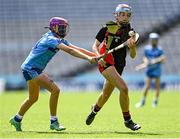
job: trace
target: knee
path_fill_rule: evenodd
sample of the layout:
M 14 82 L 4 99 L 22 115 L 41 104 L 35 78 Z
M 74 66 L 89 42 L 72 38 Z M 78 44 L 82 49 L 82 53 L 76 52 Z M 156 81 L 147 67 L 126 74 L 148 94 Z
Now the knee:
M 58 96 L 60 92 L 60 89 L 57 87 L 55 87 L 52 92 L 52 94 L 57 95 Z
M 55 93 L 59 95 L 60 91 L 60 89 L 58 87 L 55 92 Z
M 149 84 L 145 86 L 145 89 L 148 90 L 150 89 L 150 85 Z
M 38 96 L 33 96 L 35 97 L 29 97 L 29 101 L 32 103 L 34 103 L 38 101 Z

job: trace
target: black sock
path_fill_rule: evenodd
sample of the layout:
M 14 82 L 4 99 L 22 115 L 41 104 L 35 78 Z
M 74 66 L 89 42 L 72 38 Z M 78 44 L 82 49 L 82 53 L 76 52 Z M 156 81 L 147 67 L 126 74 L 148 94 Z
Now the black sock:
M 131 119 L 131 115 L 130 115 L 129 111 L 127 112 L 123 112 L 123 116 L 125 121 L 129 121 Z
M 14 116 L 14 120 L 17 122 L 21 122 L 23 120 L 17 117 L 19 116 Z
M 101 107 L 100 107 L 96 104 L 93 109 L 94 109 L 94 112 L 96 112 L 100 111 Z
M 53 119 L 55 120 L 50 120 L 51 122 L 51 124 L 57 121 L 57 119 Z

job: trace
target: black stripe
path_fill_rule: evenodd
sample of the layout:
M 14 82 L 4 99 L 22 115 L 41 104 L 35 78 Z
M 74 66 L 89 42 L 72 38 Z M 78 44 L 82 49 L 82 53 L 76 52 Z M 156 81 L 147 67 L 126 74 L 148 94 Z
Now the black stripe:
M 108 31 L 108 36 L 113 36 L 113 37 L 117 35 L 109 32 Z
M 59 48 L 55 48 L 49 47 L 48 50 L 54 53 L 56 53 L 58 49 Z
M 22 73 L 23 71 L 23 75 L 26 80 L 27 81 L 32 79 L 32 78 L 27 71 L 23 70 Z
M 33 70 L 37 72 L 38 74 L 42 73 L 42 70 L 37 68 L 33 68 L 35 67 L 31 68 L 31 70 Z

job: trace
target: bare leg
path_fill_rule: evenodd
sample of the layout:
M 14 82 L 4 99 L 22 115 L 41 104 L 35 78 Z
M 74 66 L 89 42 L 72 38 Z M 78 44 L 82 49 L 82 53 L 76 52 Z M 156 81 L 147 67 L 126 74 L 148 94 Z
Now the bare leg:
M 144 106 L 148 92 L 150 87 L 151 81 L 152 79 L 148 77 L 147 78 L 145 84 L 145 85 L 142 98 L 141 98 L 140 102 L 138 102 L 135 106 L 136 108 L 140 108 L 140 107 Z
M 119 100 L 120 106 L 122 110 L 124 119 L 125 121 L 124 123 L 126 127 L 131 129 L 132 130 L 137 130 L 141 128 L 140 125 L 137 124 L 132 121 L 131 118 L 129 111 L 129 102 L 128 89 L 126 84 L 122 78 L 120 76 L 116 70 L 114 66 L 112 66 L 108 68 L 102 73 L 103 75 L 106 79 L 107 80 L 105 84 L 104 85 L 103 91 L 98 99 L 96 106 L 98 104 L 102 106 L 103 106 L 108 99 L 112 92 L 115 86 L 116 87 L 117 87 L 120 92 Z M 93 109 L 90 114 L 88 116 L 86 120 L 86 124 L 89 125 L 92 123 L 95 117 L 96 113 L 96 110 L 94 113 Z
M 119 102 L 122 110 L 122 112 L 128 112 L 129 110 L 129 103 L 128 88 L 126 84 L 122 78 L 120 76 L 116 70 L 114 66 L 112 66 L 108 68 L 102 73 L 105 78 L 114 86 L 117 87 L 120 92 Z
M 152 106 L 155 107 L 157 106 L 159 96 L 160 92 L 160 77 L 159 77 L 155 79 L 155 94 Z
M 125 83 L 116 70 L 114 66 L 110 66 L 112 67 L 109 67 L 102 73 L 105 78 L 106 78 L 106 82 L 104 84 L 103 89 L 97 101 L 95 106 L 93 107 L 92 111 L 88 116 L 86 120 L 86 124 L 89 125 L 91 124 L 94 119 L 96 114 L 104 104 L 105 104 L 112 93 L 112 92 L 114 89 L 114 87 L 117 87 L 121 93 L 120 94 L 119 100 L 120 106 L 122 110 L 123 114 L 124 118 L 127 117 L 130 119 L 129 108 L 129 104 L 128 89 Z M 126 114 L 125 116 L 124 114 L 125 112 Z
M 155 94 L 155 98 L 159 99 L 158 98 L 160 93 L 160 77 L 159 77 L 155 79 L 155 90 L 156 88 Z
M 59 94 L 60 91 L 57 85 L 51 80 L 50 80 L 48 76 L 43 73 L 39 75 L 39 76 L 32 80 L 28 81 L 29 91 L 29 98 L 25 100 L 25 101 L 22 105 L 19 112 L 15 117 L 10 120 L 11 125 L 13 125 L 16 129 L 18 131 L 22 131 L 21 127 L 21 123 L 20 122 L 22 118 L 21 118 L 24 114 L 31 106 L 33 103 L 37 101 L 39 94 L 40 85 L 46 89 L 51 92 L 51 94 L 49 104 L 50 109 L 51 119 L 50 129 L 58 131 L 65 130 L 65 128 L 61 125 L 60 125 L 56 116 L 57 110 L 57 106 Z
M 147 78 L 145 84 L 144 92 L 143 93 L 143 97 L 146 97 L 150 88 L 150 86 L 152 79 L 148 77 Z
M 39 92 L 39 88 L 40 88 L 38 84 L 33 80 L 31 80 L 27 82 L 28 86 L 29 94 L 28 98 L 23 102 L 18 113 L 19 115 L 23 116 L 30 107 L 38 100 Z
M 36 77 L 36 80 L 38 84 L 46 89 L 51 92 L 49 104 L 51 117 L 52 116 L 56 116 L 57 110 L 58 99 L 60 91 L 60 90 L 56 84 L 46 75 L 45 74 L 41 74 L 40 77 L 39 75 L 37 79 Z
M 36 78 L 37 83 L 41 86 L 48 90 L 51 93 L 49 102 L 50 112 L 51 117 L 50 120 L 51 121 L 50 128 L 52 130 L 61 131 L 67 129 L 63 127 L 63 126 L 59 124 L 58 119 L 56 116 L 57 112 L 58 97 L 59 97 L 60 90 L 56 84 L 45 74 L 40 74 L 42 75 L 38 76 L 38 78 Z
M 27 82 L 28 86 L 29 95 L 28 97 L 22 104 L 19 111 L 18 112 L 13 118 L 11 118 L 9 122 L 10 122 L 10 124 L 14 126 L 17 132 L 18 131 L 22 131 L 21 126 L 21 122 L 24 115 L 33 104 L 38 100 L 39 92 L 39 88 L 40 88 L 38 84 L 32 79 L 33 80 L 31 80 Z
M 131 116 L 129 112 L 129 103 L 128 88 L 126 84 L 122 78 L 120 76 L 116 70 L 114 66 L 112 66 L 108 68 L 102 73 L 105 78 L 113 85 L 116 87 L 117 87 L 120 92 L 119 100 L 120 106 L 121 107 L 124 119 L 124 123 L 127 128 L 129 128 L 134 131 L 135 130 L 137 130 L 141 128 L 141 126 L 135 123 L 131 120 Z
M 107 79 L 104 83 L 102 92 L 101 93 L 96 103 L 101 109 L 103 106 L 107 101 L 112 93 L 114 89 L 114 85 L 112 85 Z

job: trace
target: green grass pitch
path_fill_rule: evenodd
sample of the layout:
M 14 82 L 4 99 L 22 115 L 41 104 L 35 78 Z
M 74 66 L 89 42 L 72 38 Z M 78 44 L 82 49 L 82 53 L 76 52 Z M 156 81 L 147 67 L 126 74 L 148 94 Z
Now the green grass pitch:
M 58 106 L 58 116 L 60 121 L 67 129 L 62 132 L 56 132 L 49 130 L 49 108 L 48 104 L 49 98 L 49 93 L 41 93 L 38 102 L 34 104 L 31 108 L 26 114 L 23 120 L 22 125 L 23 132 L 16 132 L 14 128 L 9 124 L 9 120 L 17 111 L 19 107 L 22 102 L 27 96 L 27 92 L 7 92 L 0 95 L 0 138 L 180 138 L 180 93 L 177 91 L 162 91 L 159 104 L 157 108 L 152 108 L 151 104 L 153 97 L 152 91 L 147 98 L 147 102 L 145 106 L 141 108 L 137 109 L 134 106 L 137 101 L 141 98 L 141 93 L 133 92 L 135 93 L 130 93 L 131 113 L 134 121 L 139 123 L 143 127 L 138 131 L 134 132 L 124 127 L 121 111 L 119 107 L 118 96 L 117 89 L 112 95 L 109 100 L 98 114 L 94 122 L 89 126 L 86 125 L 85 122 L 86 117 L 90 111 L 91 104 L 95 102 L 99 94 L 98 93 L 76 92 L 65 92 L 61 94 Z

